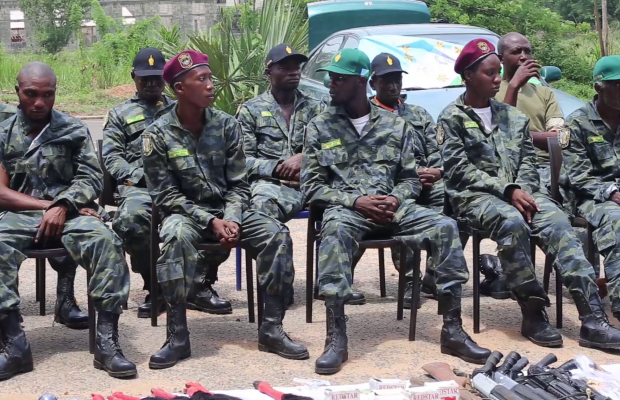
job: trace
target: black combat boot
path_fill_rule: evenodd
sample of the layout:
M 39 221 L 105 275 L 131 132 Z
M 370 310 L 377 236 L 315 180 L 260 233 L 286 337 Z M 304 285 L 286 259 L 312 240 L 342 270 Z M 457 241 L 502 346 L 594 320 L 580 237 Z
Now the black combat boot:
M 150 293 L 146 295 L 143 305 L 142 303 L 138 308 L 138 318 L 151 318 L 151 300 Z M 160 298 L 158 302 L 159 303 L 158 316 L 162 314 L 166 311 L 166 307 L 165 302 Z
M 96 346 L 94 354 L 94 368 L 106 371 L 111 377 L 120 378 L 126 378 L 136 376 L 137 372 L 135 364 L 127 360 L 123 354 L 118 341 L 118 322 L 120 315 L 108 312 L 99 312 L 98 316 L 96 336 Z
M 563 340 L 561 335 L 558 330 L 551 326 L 545 309 L 548 305 L 548 300 L 542 297 L 530 296 L 527 299 L 517 298 L 522 311 L 523 320 L 522 321 L 521 334 L 532 342 L 540 346 L 547 347 L 557 347 L 562 346 Z
M 284 358 L 295 360 L 309 359 L 309 353 L 304 345 L 294 343 L 283 329 L 282 320 L 284 316 L 284 305 L 285 299 L 279 296 L 265 295 L 265 304 L 262 323 L 258 335 L 258 348 L 260 351 L 274 353 Z
M 191 357 L 191 350 L 189 332 L 187 325 L 186 311 L 185 304 L 172 305 L 168 304 L 167 309 L 167 338 L 162 348 L 150 357 L 149 366 L 152 369 L 164 369 L 169 368 L 177 364 L 177 362 Z
M 606 314 L 603 308 L 602 302 L 595 288 L 590 288 L 589 301 L 581 291 L 570 291 L 577 307 L 582 325 L 580 331 L 580 337 L 579 342 L 580 346 L 589 348 L 612 349 L 620 349 L 620 330 L 610 325 Z
M 19 320 L 19 312 L 15 310 L 0 312 L 0 344 L 0 381 L 6 380 L 20 373 L 25 373 L 33 370 L 33 361 L 30 346 L 22 329 Z
M 358 291 L 352 290 L 352 292 L 350 296 L 346 299 L 345 304 L 348 305 L 361 305 L 365 304 L 366 301 L 364 293 Z M 318 286 L 315 286 L 315 298 L 319 300 L 323 301 L 326 299 L 322 296 L 318 296 Z
M 57 284 L 57 298 L 55 308 L 55 322 L 62 324 L 71 329 L 88 329 L 88 314 L 81 311 L 74 296 L 74 290 L 75 268 L 70 271 L 59 270 Z
M 411 309 L 412 305 L 413 293 L 413 283 L 410 279 L 406 284 L 406 287 L 404 295 L 404 300 L 403 304 L 405 309 Z M 420 291 L 418 291 L 417 296 L 417 308 L 420 309 L 421 307 L 421 302 Z
M 480 283 L 480 291 L 482 295 L 489 296 L 496 299 L 510 299 L 511 294 L 507 287 L 506 280 L 499 258 L 497 256 L 486 254 L 480 255 L 480 271 L 486 278 Z
M 436 279 L 433 270 L 427 268 L 424 275 L 423 280 L 422 278 L 421 292 L 427 295 L 431 295 L 431 298 L 436 298 Z
M 221 299 L 218 294 L 212 286 L 211 281 L 206 280 L 201 284 L 195 284 L 194 292 L 194 296 L 188 296 L 187 303 L 187 308 L 191 310 L 196 310 L 205 312 L 211 314 L 223 315 L 232 313 L 232 306 L 229 300 Z
M 484 364 L 491 353 L 489 349 L 480 347 L 464 330 L 462 326 L 460 298 L 456 298 L 452 296 L 441 296 L 438 298 L 440 315 L 443 315 L 443 325 L 440 338 L 441 349 L 441 353 L 455 356 L 467 362 L 478 364 Z
M 326 305 L 327 321 L 327 333 L 324 351 L 320 357 L 316 360 L 315 367 L 316 374 L 334 374 L 340 371 L 343 365 L 348 359 L 348 340 L 346 334 L 346 322 L 348 319 L 344 314 L 344 303 L 341 301 L 334 305 Z

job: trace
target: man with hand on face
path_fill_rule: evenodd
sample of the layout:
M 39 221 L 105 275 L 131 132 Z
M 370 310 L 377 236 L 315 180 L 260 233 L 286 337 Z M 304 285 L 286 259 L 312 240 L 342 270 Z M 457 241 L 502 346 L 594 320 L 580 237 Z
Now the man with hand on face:
M 604 257 L 604 266 L 613 315 L 620 321 L 620 232 L 620 101 L 620 56 L 609 56 L 599 59 L 594 68 L 593 77 L 596 94 L 594 99 L 568 117 L 568 129 L 559 131 L 559 140 L 563 155 L 563 164 L 567 174 L 571 192 L 570 199 L 578 214 L 587 220 L 595 229 L 593 236 L 596 247 Z M 595 308 L 596 314 L 606 315 L 602 308 Z
M 493 44 L 484 39 L 474 39 L 464 47 L 455 64 L 455 72 L 461 75 L 466 86 L 466 92 L 442 111 L 438 120 L 437 141 L 442 147 L 447 193 L 456 216 L 465 220 L 474 228 L 487 232 L 496 243 L 509 290 L 513 292 L 521 308 L 523 316 L 521 334 L 537 345 L 548 347 L 561 346 L 563 341 L 561 334 L 550 325 L 545 309 L 549 304 L 549 299 L 538 281 L 531 261 L 530 240 L 535 240 L 544 252 L 555 259 L 563 280 L 577 304 L 581 320 L 580 345 L 587 347 L 620 348 L 620 331 L 610 326 L 605 316 L 597 311 L 603 308 L 594 279 L 594 271 L 587 259 L 566 215 L 545 195 L 539 191 L 540 180 L 537 170 L 538 166 L 529 128 L 529 119 L 515 108 L 493 99 L 501 84 L 500 71 L 501 65 Z
M 442 353 L 451 354 L 473 363 L 484 363 L 491 351 L 480 347 L 463 331 L 460 315 L 461 286 L 467 281 L 468 273 L 455 221 L 415 203 L 422 189 L 416 170 L 413 127 L 401 118 L 371 105 L 365 93 L 371 61 L 358 49 L 344 49 L 336 54 L 329 65 L 320 69 L 329 72 L 331 107 L 311 121 L 307 129 L 302 166 L 302 188 L 309 201 L 327 205 L 322 222 L 319 252 L 319 294 L 324 296 L 327 315 L 327 336 L 323 353 L 316 362 L 315 371 L 320 374 L 332 374 L 339 371 L 348 358 L 348 349 L 346 331 L 345 302 L 351 294 L 351 271 L 353 260 L 359 249 L 359 241 L 369 234 L 402 236 L 403 246 L 427 249 L 437 261 L 437 291 L 440 312 L 444 319 L 440 342 Z
M 0 355 L 0 380 L 7 379 L 18 373 L 31 371 L 33 367 L 30 348 L 19 322 L 18 311 L 20 300 L 16 290 L 19 266 L 26 258 L 23 252 L 33 248 L 64 247 L 74 261 L 91 271 L 88 290 L 98 315 L 94 361 L 95 368 L 107 371 L 110 376 L 120 378 L 136 376 L 136 366 L 125 359 L 118 342 L 118 323 L 122 304 L 127 301 L 129 290 L 129 271 L 121 248 L 122 242 L 105 224 L 95 210 L 96 201 L 102 189 L 102 174 L 89 131 L 81 121 L 53 109 L 56 90 L 56 76 L 50 67 L 40 62 L 33 62 L 24 66 L 19 73 L 16 88 L 21 107 L 16 115 L 0 124 L 0 211 L 0 237 L 0 257 L 2 268 L 0 276 L 0 345 L 3 349 Z
M 148 188 L 154 202 L 164 215 L 160 233 L 163 243 L 160 257 L 157 262 L 158 278 L 168 310 L 167 326 L 168 330 L 167 338 L 162 348 L 151 357 L 149 365 L 152 369 L 170 368 L 179 361 L 190 357 L 191 351 L 185 305 L 198 260 L 197 243 L 218 241 L 225 249 L 207 254 L 213 264 L 222 264 L 227 258 L 232 248 L 241 246 L 257 260 L 258 281 L 265 294 L 265 305 L 262 324 L 259 330 L 259 350 L 274 353 L 289 359 L 307 359 L 309 355 L 305 346 L 293 342 L 281 327 L 285 312 L 285 300 L 294 280 L 291 237 L 286 225 L 260 211 L 248 210 L 250 189 L 247 182 L 246 161 L 243 150 L 241 125 L 232 116 L 210 108 L 214 101 L 214 89 L 208 56 L 193 50 L 185 50 L 169 60 L 164 69 L 163 78 L 173 88 L 178 100 L 176 106 L 146 129 L 142 136 L 142 150 Z

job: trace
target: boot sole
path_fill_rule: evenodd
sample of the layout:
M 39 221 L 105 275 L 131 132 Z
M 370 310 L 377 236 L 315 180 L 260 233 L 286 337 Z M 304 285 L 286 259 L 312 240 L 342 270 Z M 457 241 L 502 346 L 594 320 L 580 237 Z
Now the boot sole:
M 137 370 L 132 370 L 122 371 L 116 372 L 108 370 L 103 364 L 96 360 L 93 360 L 93 364 L 95 369 L 106 371 L 109 376 L 116 378 L 125 378 L 132 377 L 137 375 Z
M 509 292 L 500 292 L 482 293 L 482 292 L 480 293 L 484 296 L 490 297 L 495 299 L 500 300 L 510 299 L 511 297 L 511 293 Z
M 56 316 L 55 315 L 54 322 L 63 325 L 70 329 L 79 330 L 88 329 L 89 327 L 88 321 L 81 323 L 77 323 L 73 324 L 67 323 Z
M 366 303 L 366 299 L 362 299 L 364 300 L 348 301 L 344 303 L 347 305 L 364 305 Z
M 582 347 L 588 348 L 609 349 L 620 349 L 620 343 L 616 344 L 600 343 L 596 343 L 588 341 L 584 339 L 579 339 L 579 345 Z
M 544 347 L 560 347 L 564 344 L 562 339 L 556 341 L 546 342 L 541 342 L 534 339 L 530 337 L 523 335 L 522 336 L 529 340 L 533 343 L 539 346 Z
M 258 350 L 262 352 L 272 353 L 277 355 L 286 359 L 295 360 L 304 360 L 309 358 L 309 353 L 307 350 L 305 353 L 299 354 L 289 354 L 281 352 L 280 352 L 265 345 L 259 343 L 258 346 Z
M 29 364 L 23 365 L 20 370 L 11 372 L 4 374 L 0 374 L 0 381 L 8 380 L 9 379 L 19 374 L 23 373 L 27 373 L 33 371 L 33 365 L 34 364 L 30 363 Z
M 209 314 L 220 315 L 232 314 L 232 307 L 226 309 L 216 310 L 209 309 L 202 307 L 196 305 L 191 303 L 186 303 L 186 308 L 190 310 L 194 310 L 204 312 Z
M 181 355 L 178 360 L 172 362 L 166 363 L 156 363 L 149 361 L 149 368 L 157 370 L 158 369 L 166 369 L 170 368 L 174 366 L 179 362 L 183 360 L 187 359 L 191 357 L 191 351 Z
M 330 375 L 334 374 L 338 372 L 342 369 L 342 367 L 348 360 L 348 353 L 344 358 L 340 366 L 331 368 L 321 368 L 315 367 L 315 371 L 317 374 L 324 375 Z
M 137 315 L 138 318 L 146 319 L 147 318 L 151 318 L 151 313 L 149 312 L 138 312 Z M 159 313 L 158 311 L 158 316 L 160 316 L 166 312 L 164 311 L 160 311 Z
M 429 288 L 425 286 L 422 286 L 420 292 L 428 297 L 432 299 L 436 299 L 436 296 L 434 292 Z
M 403 306 L 404 309 L 410 310 L 412 305 L 410 304 L 412 303 L 404 303 Z M 421 302 L 418 302 L 417 307 L 417 309 L 421 309 Z
M 467 362 L 480 365 L 484 365 L 487 359 L 487 358 L 482 359 L 478 359 L 472 358 L 462 355 L 459 353 L 447 347 L 441 345 L 440 349 L 442 354 L 450 355 L 461 359 Z

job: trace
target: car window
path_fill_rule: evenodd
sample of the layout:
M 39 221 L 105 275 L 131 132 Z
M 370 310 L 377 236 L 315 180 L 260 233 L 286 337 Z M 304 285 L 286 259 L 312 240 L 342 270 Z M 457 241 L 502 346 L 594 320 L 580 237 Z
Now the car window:
M 359 43 L 359 39 L 355 37 L 351 36 L 348 36 L 346 39 L 344 46 L 341 48 L 345 49 L 348 48 L 352 48 L 356 49 L 358 47 Z
M 322 82 L 326 72 L 322 71 L 318 72 L 317 69 L 328 65 L 335 54 L 339 51 L 344 39 L 344 36 L 339 35 L 328 40 L 306 65 L 304 69 L 304 74 L 313 80 Z

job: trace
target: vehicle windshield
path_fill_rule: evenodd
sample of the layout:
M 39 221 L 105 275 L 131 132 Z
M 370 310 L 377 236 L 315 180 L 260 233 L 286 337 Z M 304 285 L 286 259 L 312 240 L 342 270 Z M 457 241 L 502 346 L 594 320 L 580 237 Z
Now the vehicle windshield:
M 484 38 L 497 45 L 498 38 L 494 35 L 464 34 L 444 35 L 405 36 L 397 35 L 378 35 L 365 37 L 360 40 L 359 49 L 365 52 L 371 60 L 380 53 L 386 52 L 395 56 L 399 59 L 402 69 L 408 73 L 403 75 L 403 90 L 419 90 L 463 86 L 460 76 L 454 72 L 454 64 L 464 45 L 473 39 Z

